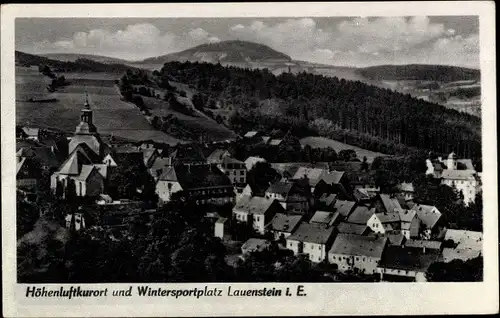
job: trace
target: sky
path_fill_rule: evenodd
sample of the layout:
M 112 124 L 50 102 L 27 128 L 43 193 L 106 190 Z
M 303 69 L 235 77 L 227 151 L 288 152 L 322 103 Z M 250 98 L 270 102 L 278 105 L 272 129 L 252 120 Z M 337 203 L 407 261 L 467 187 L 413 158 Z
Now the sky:
M 477 16 L 418 16 L 414 17 L 313 17 L 279 18 L 155 18 L 147 19 L 127 18 L 16 18 L 16 50 L 34 54 L 53 53 L 82 53 L 108 56 L 131 60 L 137 60 L 180 51 L 203 43 L 237 39 L 261 43 L 289 55 L 294 59 L 341 66 L 361 67 L 388 64 L 440 64 L 479 68 L 479 20 Z

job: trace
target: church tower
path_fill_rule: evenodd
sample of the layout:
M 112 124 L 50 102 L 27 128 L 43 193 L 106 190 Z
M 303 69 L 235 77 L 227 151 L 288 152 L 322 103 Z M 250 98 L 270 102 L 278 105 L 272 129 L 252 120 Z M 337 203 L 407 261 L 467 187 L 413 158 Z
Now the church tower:
M 80 123 L 76 127 L 74 137 L 70 140 L 69 147 L 69 153 L 73 152 L 80 144 L 86 144 L 98 157 L 102 157 L 103 144 L 97 131 L 96 127 L 93 123 L 93 112 L 90 106 L 88 99 L 88 94 L 86 93 L 84 106 L 81 112 L 80 119 Z
M 86 95 L 84 107 L 81 111 L 81 120 L 78 126 L 76 127 L 75 134 L 97 134 L 97 128 L 94 126 L 93 121 L 93 112 L 90 108 L 90 105 L 88 99 L 88 95 L 86 92 Z

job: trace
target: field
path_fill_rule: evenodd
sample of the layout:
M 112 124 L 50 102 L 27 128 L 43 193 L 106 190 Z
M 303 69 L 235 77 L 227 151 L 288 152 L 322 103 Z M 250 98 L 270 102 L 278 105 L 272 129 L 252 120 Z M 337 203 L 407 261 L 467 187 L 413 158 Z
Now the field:
M 58 89 L 55 93 L 45 94 L 46 79 L 36 71 L 27 69 L 19 70 L 16 66 L 16 123 L 41 127 L 51 127 L 72 133 L 79 122 L 80 112 L 85 100 L 85 91 L 88 92 L 90 105 L 94 112 L 94 123 L 101 134 L 106 134 L 138 141 L 150 139 L 160 142 L 175 144 L 180 140 L 154 129 L 143 116 L 137 107 L 121 100 L 118 91 L 113 85 L 113 80 L 118 77 L 114 74 L 79 74 L 75 73 L 61 74 L 67 78 L 71 85 Z M 33 103 L 21 101 L 40 95 L 56 98 L 58 102 L 48 103 Z
M 219 124 L 210 118 L 198 111 L 192 116 L 179 112 L 170 108 L 168 104 L 164 101 L 159 99 L 148 97 L 143 97 L 144 102 L 154 116 L 163 117 L 170 115 L 174 116 L 191 132 L 204 135 L 209 140 L 217 141 L 230 139 L 234 139 L 236 136 L 233 132 L 224 126 Z
M 369 163 L 373 162 L 374 158 L 381 156 L 387 156 L 381 153 L 371 151 L 339 142 L 332 139 L 327 139 L 329 138 L 310 136 L 312 137 L 306 137 L 301 139 L 300 142 L 302 146 L 308 145 L 314 148 L 325 148 L 330 147 L 338 153 L 342 150 L 349 149 L 355 150 L 358 158 L 361 160 L 365 155 Z

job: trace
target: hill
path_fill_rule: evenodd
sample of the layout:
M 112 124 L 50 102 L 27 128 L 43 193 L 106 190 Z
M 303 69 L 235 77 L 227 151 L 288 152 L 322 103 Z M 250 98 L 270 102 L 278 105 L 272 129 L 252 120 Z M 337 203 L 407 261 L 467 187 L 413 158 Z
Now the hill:
M 409 64 L 411 65 L 383 65 L 357 69 L 356 72 L 370 80 L 415 80 L 428 81 L 451 82 L 467 80 L 480 80 L 480 70 L 461 67 L 441 65 Z
M 62 61 L 32 54 L 25 53 L 20 51 L 15 51 L 15 62 L 17 66 L 26 66 L 24 67 L 46 65 L 56 72 L 83 72 L 87 73 L 94 72 L 123 73 L 132 68 L 134 68 L 123 64 L 106 64 L 83 58 L 76 59 L 75 61 Z
M 46 54 L 41 54 L 40 56 L 55 60 L 63 61 L 68 62 L 74 62 L 80 59 L 90 60 L 96 62 L 107 64 L 128 64 L 131 62 L 126 60 L 122 59 L 105 56 L 88 54 L 68 53 L 50 53 Z
M 267 61 L 291 61 L 291 57 L 283 53 L 277 51 L 265 45 L 246 41 L 235 40 L 233 41 L 224 41 L 216 43 L 210 43 L 204 44 L 179 52 L 146 59 L 137 63 L 144 64 L 154 64 L 163 63 L 171 61 L 188 61 L 209 62 L 214 63 L 221 62 L 234 62 Z
M 297 74 L 284 73 L 277 76 L 267 70 L 226 67 L 219 64 L 180 62 L 165 63 L 159 74 L 165 82 L 174 75 L 177 81 L 193 86 L 199 93 L 205 105 L 211 104 L 235 110 L 228 120 L 229 128 L 240 133 L 250 130 L 259 130 L 284 134 L 289 132 L 298 137 L 310 136 L 315 134 L 373 151 L 390 154 L 403 154 L 413 150 L 429 151 L 444 154 L 454 151 L 459 157 L 481 159 L 481 121 L 478 117 L 463 113 L 405 94 L 359 82 L 302 72 Z M 262 108 L 263 101 L 272 101 L 268 104 L 272 111 Z

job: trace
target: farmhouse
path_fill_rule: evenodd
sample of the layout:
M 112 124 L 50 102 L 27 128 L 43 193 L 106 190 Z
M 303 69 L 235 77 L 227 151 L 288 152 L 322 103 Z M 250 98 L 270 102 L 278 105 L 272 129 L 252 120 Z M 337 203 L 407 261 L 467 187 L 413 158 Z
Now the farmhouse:
M 234 202 L 234 191 L 230 179 L 214 165 L 208 164 L 199 164 L 195 165 L 185 164 L 179 164 L 168 167 L 159 178 L 156 184 L 156 191 L 160 200 L 160 204 L 165 203 L 170 201 L 174 193 L 182 191 L 184 196 L 186 196 L 198 204 L 205 204 L 209 203 L 218 204 L 224 204 Z
M 237 202 L 232 212 L 235 218 L 239 222 L 248 222 L 252 224 L 252 228 L 257 232 L 264 235 L 266 229 L 276 213 L 283 213 L 284 211 L 283 207 L 274 199 L 269 199 L 262 197 L 258 197 L 242 196 Z
M 377 267 L 388 241 L 386 237 L 380 237 L 364 236 L 352 234 L 345 234 L 338 234 L 328 254 L 328 259 L 329 263 L 337 265 L 337 268 L 341 271 L 351 270 L 356 269 L 364 273 L 371 274 L 375 273 Z
M 298 227 L 287 239 L 287 248 L 293 251 L 295 255 L 302 254 L 307 254 L 309 258 L 312 262 L 318 263 L 324 260 L 327 256 L 327 251 L 334 237 L 334 228 L 325 226 L 326 225 L 315 223 L 301 223 Z

